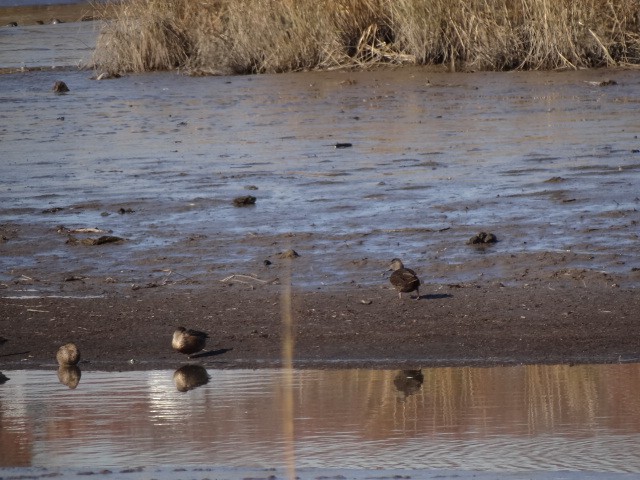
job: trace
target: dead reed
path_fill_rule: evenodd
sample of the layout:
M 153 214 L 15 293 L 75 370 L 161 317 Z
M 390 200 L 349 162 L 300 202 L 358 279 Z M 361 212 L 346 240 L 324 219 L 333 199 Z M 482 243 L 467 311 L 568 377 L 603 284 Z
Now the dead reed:
M 105 16 L 113 19 L 105 25 L 100 35 L 94 57 L 95 68 L 111 73 L 182 69 L 193 72 L 228 74 L 269 73 L 297 70 L 366 67 L 383 64 L 446 65 L 450 69 L 485 70 L 574 68 L 640 64 L 640 8 L 636 0 L 128 0 L 108 7 L 114 10 Z

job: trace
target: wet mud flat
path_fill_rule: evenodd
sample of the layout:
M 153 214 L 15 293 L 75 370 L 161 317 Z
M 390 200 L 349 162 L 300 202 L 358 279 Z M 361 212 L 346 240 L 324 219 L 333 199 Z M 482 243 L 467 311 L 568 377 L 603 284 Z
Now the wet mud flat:
M 292 302 L 294 366 L 302 368 L 419 368 L 430 366 L 584 363 L 626 363 L 639 361 L 637 323 L 640 300 L 634 289 L 587 288 L 557 283 L 539 283 L 518 287 L 427 285 L 421 299 L 399 301 L 394 291 L 384 288 L 351 288 L 346 291 L 316 291 L 294 292 Z M 228 283 L 175 292 L 165 287 L 142 289 L 123 294 L 106 293 L 96 297 L 80 298 L 72 296 L 2 298 L 2 334 L 8 339 L 0 348 L 0 365 L 5 369 L 55 366 L 55 353 L 59 345 L 73 340 L 81 348 L 81 369 L 114 370 L 176 368 L 181 362 L 190 361 L 211 368 L 255 368 L 280 366 L 285 343 L 290 336 L 283 324 L 281 287 L 269 285 L 251 290 L 245 285 Z M 185 325 L 209 332 L 210 338 L 204 351 L 189 358 L 171 350 L 171 335 L 177 325 Z
M 10 340 L 1 345 L 2 363 L 43 364 L 61 341 L 80 341 L 86 359 L 102 364 L 134 360 L 134 365 L 170 364 L 175 357 L 167 348 L 172 329 L 179 324 L 208 331 L 223 354 L 204 359 L 224 366 L 278 361 L 281 348 L 281 301 L 285 285 L 292 285 L 298 361 L 332 364 L 341 360 L 394 364 L 406 361 L 459 362 L 631 361 L 639 351 L 632 319 L 637 319 L 640 274 L 639 231 L 640 144 L 637 119 L 640 85 L 636 72 L 620 70 L 447 74 L 417 67 L 361 72 L 314 72 L 251 77 L 187 77 L 172 73 L 156 73 L 96 81 L 94 72 L 70 69 L 0 74 L 3 106 L 0 133 L 3 151 L 0 197 L 0 335 Z M 399 300 L 388 284 L 388 262 L 398 256 L 423 279 L 422 300 Z M 480 232 L 494 234 L 496 243 L 469 243 Z M 57 96 L 50 89 L 58 79 L 69 85 L 70 92 Z

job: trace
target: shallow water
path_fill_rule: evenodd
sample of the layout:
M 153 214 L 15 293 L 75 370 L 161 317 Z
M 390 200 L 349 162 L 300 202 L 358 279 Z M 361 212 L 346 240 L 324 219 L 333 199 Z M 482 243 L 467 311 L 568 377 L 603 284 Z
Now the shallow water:
M 90 59 L 93 51 L 100 26 L 95 22 L 71 22 L 52 25 L 44 25 L 32 24 L 15 27 L 0 27 L 0 70 L 5 69 L 78 67 L 86 64 Z M 40 12 L 38 8 L 33 15 L 42 18 L 50 18 L 56 15 L 55 11 Z M 0 23 L 3 22 L 3 17 L 12 18 L 11 14 L 5 13 L 0 8 Z
M 84 372 L 73 390 L 61 383 L 55 370 L 3 372 L 11 379 L 0 387 L 0 466 L 97 467 L 120 467 L 144 465 L 201 465 L 235 467 L 283 468 L 291 450 L 298 468 L 454 469 L 501 472 L 540 471 L 640 472 L 640 458 L 636 452 L 640 436 L 640 365 L 624 365 L 556 366 L 531 366 L 484 368 L 432 368 L 419 371 L 359 370 L 300 370 L 289 375 L 278 370 L 208 370 L 209 382 L 182 393 L 175 388 L 196 386 L 200 372 L 192 370 L 176 381 L 173 371 Z
M 225 78 L 190 78 L 164 72 L 100 82 L 89 80 L 89 72 L 44 73 L 38 72 L 0 76 L 2 99 L 3 184 L 0 194 L 2 220 L 21 229 L 15 255 L 0 259 L 5 281 L 10 267 L 21 266 L 30 277 L 67 269 L 71 258 L 79 271 L 118 279 L 118 272 L 131 271 L 134 279 L 152 276 L 153 269 L 164 268 L 192 278 L 254 272 L 264 259 L 277 260 L 277 253 L 292 247 L 309 262 L 295 274 L 298 284 L 314 285 L 377 281 L 389 258 L 400 255 L 414 265 L 426 264 L 438 283 L 521 276 L 534 255 L 543 255 L 537 272 L 582 269 L 620 276 L 608 283 L 637 284 L 639 203 L 640 161 L 636 112 L 640 96 L 640 79 L 630 72 L 615 73 L 621 85 L 605 89 L 584 83 L 596 73 L 500 73 L 448 76 L 412 70 L 400 72 L 295 74 L 276 76 Z M 54 227 L 61 224 L 69 228 L 95 227 L 127 239 L 121 246 L 96 249 L 69 246 Z M 481 230 L 494 231 L 501 243 L 480 251 L 465 245 L 467 238 Z M 47 242 L 47 264 L 35 271 L 33 250 L 20 255 L 18 248 L 35 239 Z M 57 77 L 65 78 L 72 93 L 59 97 L 48 91 Z M 258 199 L 255 207 L 235 208 L 232 198 L 252 194 Z M 341 84 L 352 76 L 360 80 L 357 88 Z M 334 142 L 353 142 L 353 148 L 334 149 Z M 134 210 L 132 214 L 118 215 L 119 208 Z
M 27 1 L 0 0 L 0 73 L 18 69 L 74 67 L 86 65 L 89 61 L 96 43 L 97 35 L 102 24 L 93 20 L 107 16 L 102 0 L 89 2 L 73 0 Z

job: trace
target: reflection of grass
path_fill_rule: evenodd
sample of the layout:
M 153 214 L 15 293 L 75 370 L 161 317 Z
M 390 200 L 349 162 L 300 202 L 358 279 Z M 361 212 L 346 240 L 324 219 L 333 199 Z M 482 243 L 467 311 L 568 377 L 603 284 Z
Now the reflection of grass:
M 317 419 L 323 430 L 332 431 L 344 428 L 339 422 L 344 418 L 352 418 L 364 437 L 370 439 L 386 438 L 390 433 L 412 435 L 417 432 L 422 434 L 493 435 L 499 434 L 534 435 L 556 431 L 567 431 L 578 434 L 572 426 L 581 425 L 586 433 L 592 428 L 610 427 L 621 428 L 619 422 L 627 422 L 626 429 L 636 432 L 640 418 L 637 412 L 640 402 L 637 392 L 640 387 L 640 364 L 602 366 L 534 365 L 518 367 L 490 368 L 423 368 L 424 380 L 419 390 L 408 396 L 398 395 L 393 380 L 397 372 L 385 370 L 369 370 L 328 372 L 312 383 L 304 384 L 295 406 L 298 416 Z M 337 412 L 335 421 L 323 412 Z
M 594 2 L 589 0 L 250 0 L 127 0 L 107 16 L 115 18 L 102 31 L 94 57 L 97 67 L 114 72 L 183 68 L 195 71 L 218 73 L 255 73 L 352 66 L 364 67 L 381 63 L 398 64 L 442 64 L 477 69 L 544 69 L 562 67 L 602 66 L 620 63 L 640 64 L 640 20 L 636 0 L 623 0 Z

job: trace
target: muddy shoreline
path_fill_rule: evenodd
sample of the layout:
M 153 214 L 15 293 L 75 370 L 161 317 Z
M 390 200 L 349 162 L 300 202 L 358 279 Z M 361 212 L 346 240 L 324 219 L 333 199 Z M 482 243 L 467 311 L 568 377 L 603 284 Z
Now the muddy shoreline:
M 361 367 L 366 368 L 406 368 L 448 365 L 493 365 L 523 363 L 608 363 L 640 361 L 640 335 L 636 327 L 640 298 L 634 289 L 577 287 L 565 282 L 546 282 L 512 287 L 476 284 L 456 285 L 426 285 L 421 300 L 400 299 L 387 286 L 310 291 L 292 291 L 294 366 L 321 368 Z M 251 288 L 246 284 L 230 281 L 192 290 L 167 287 L 144 288 L 123 293 L 107 292 L 97 298 L 1 298 L 0 303 L 0 331 L 7 340 L 0 348 L 0 369 L 55 367 L 55 351 L 60 344 L 73 340 L 81 347 L 83 369 L 109 370 L 173 368 L 190 360 L 170 349 L 171 335 L 175 326 L 182 325 L 207 331 L 211 337 L 206 350 L 191 361 L 212 368 L 260 368 L 280 365 L 285 331 L 281 321 L 283 290 L 282 285 L 267 285 Z

